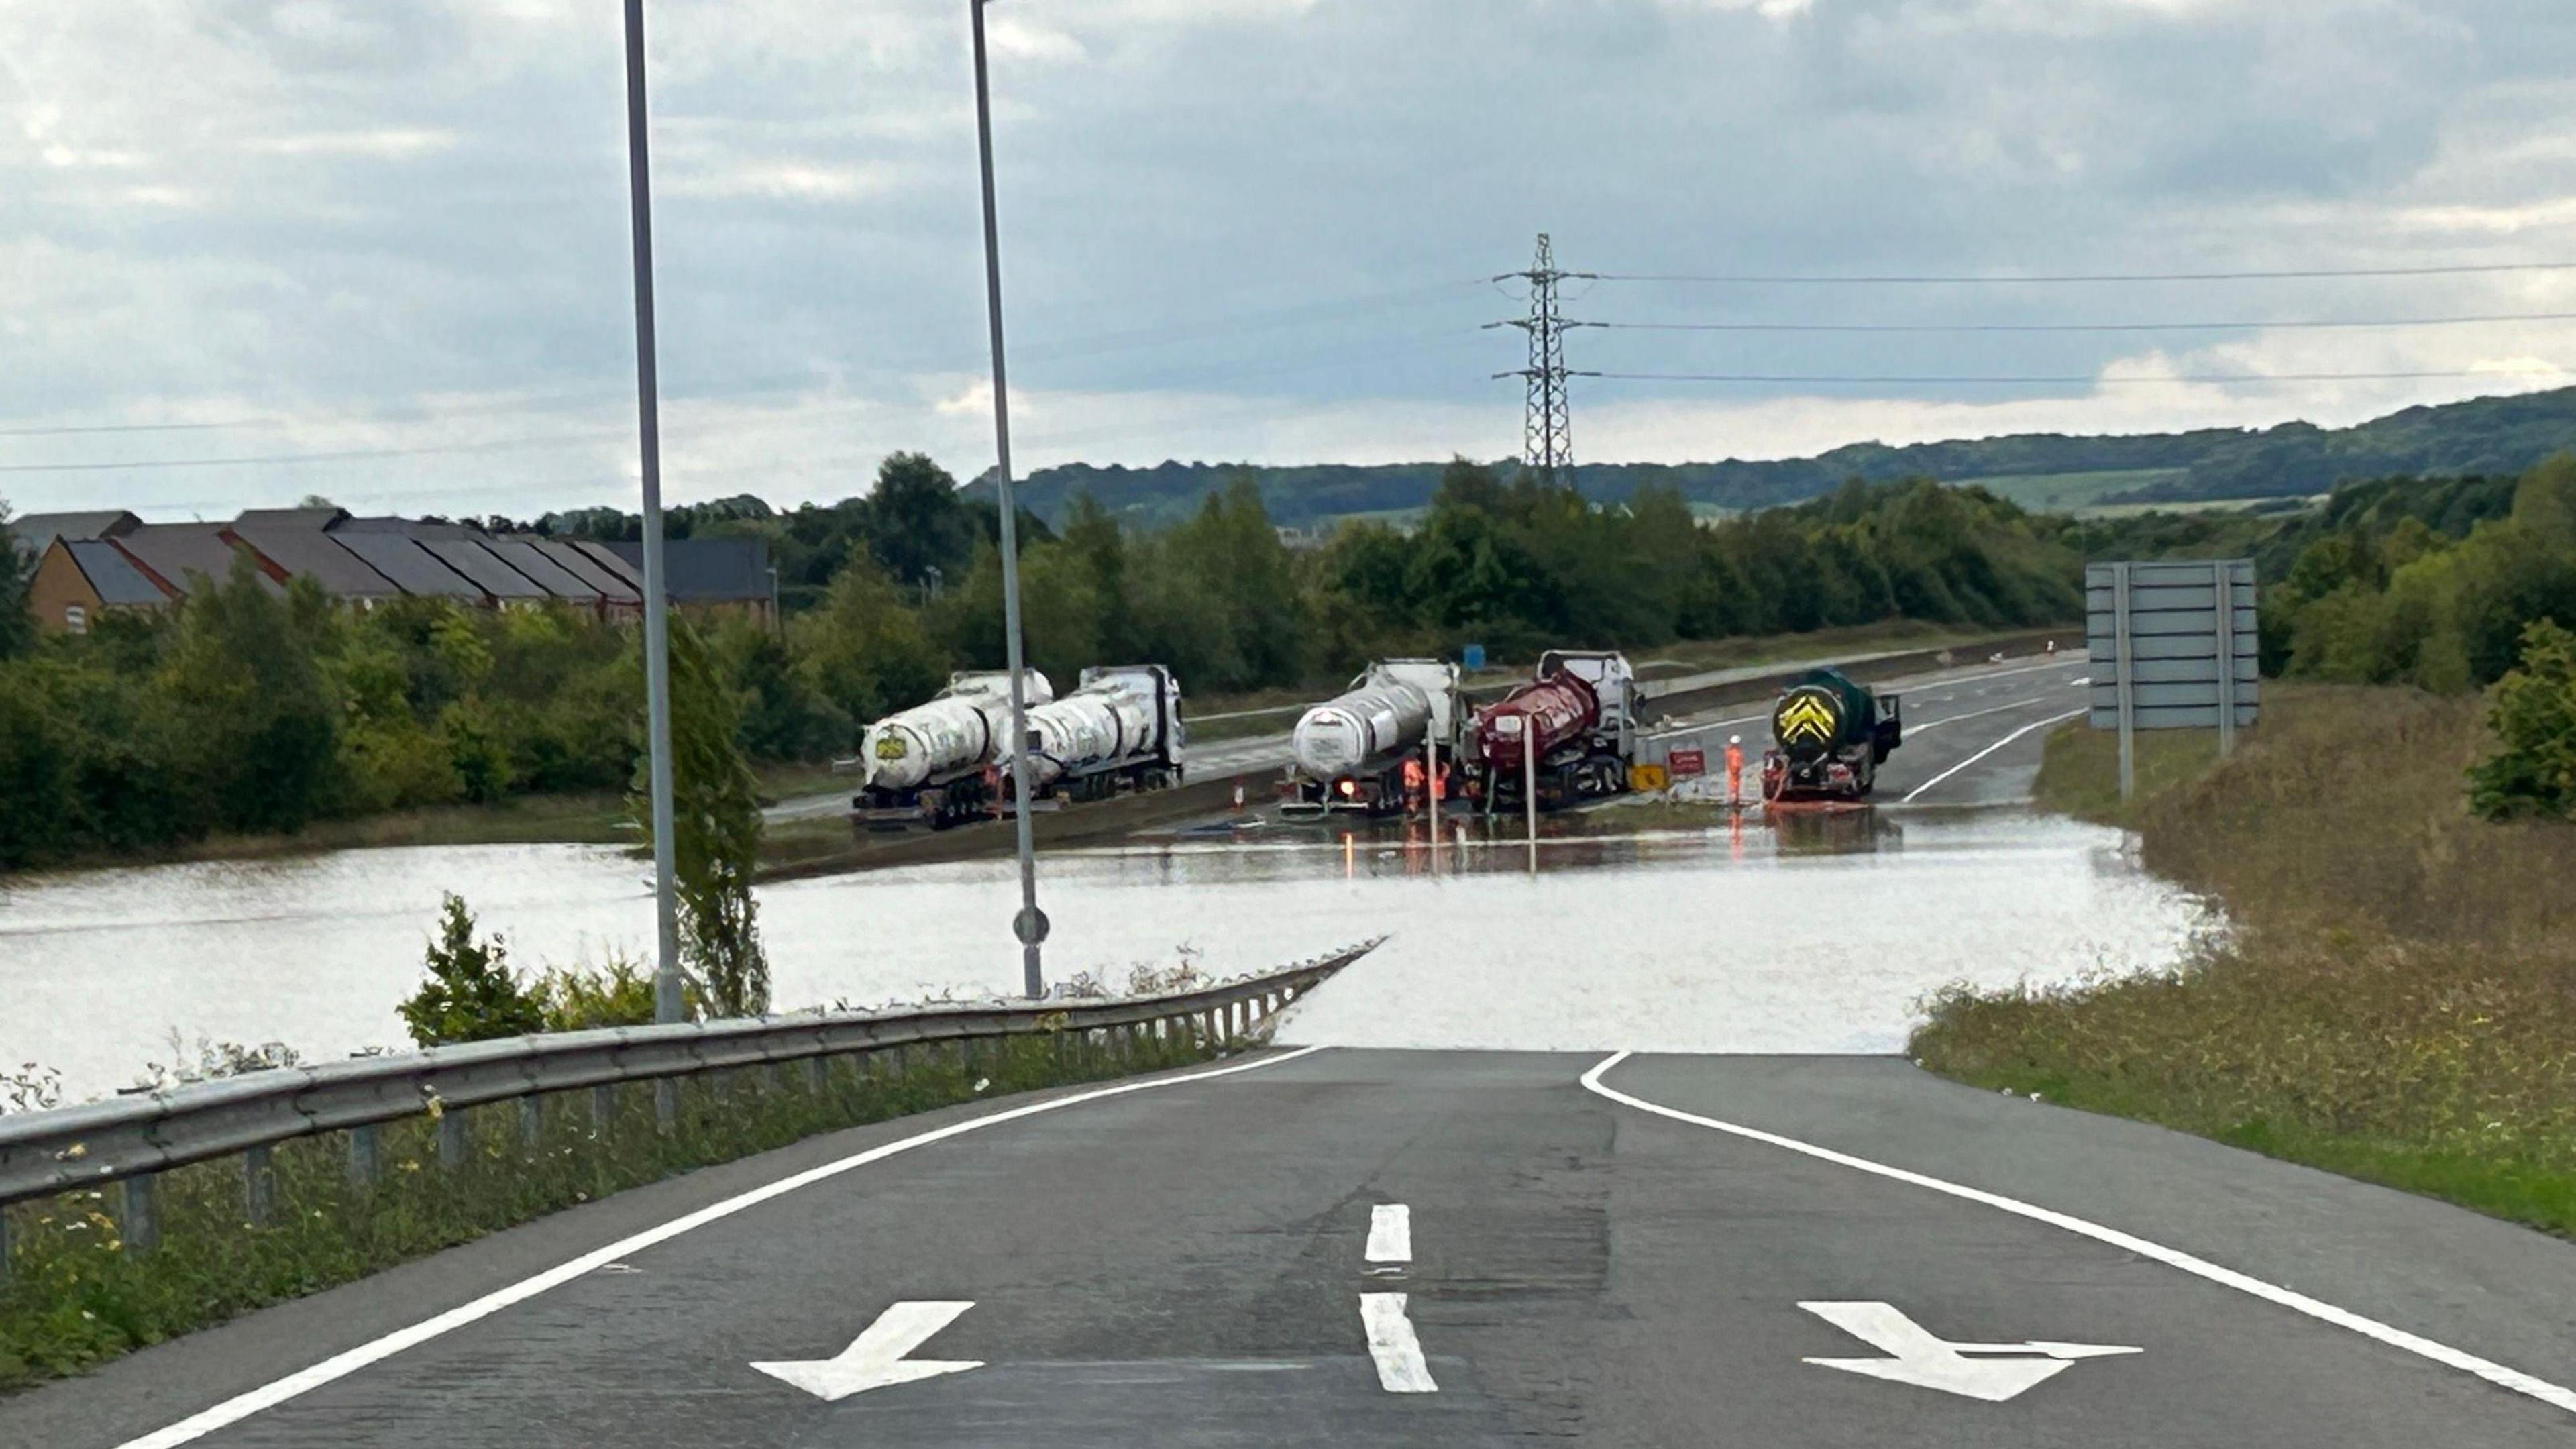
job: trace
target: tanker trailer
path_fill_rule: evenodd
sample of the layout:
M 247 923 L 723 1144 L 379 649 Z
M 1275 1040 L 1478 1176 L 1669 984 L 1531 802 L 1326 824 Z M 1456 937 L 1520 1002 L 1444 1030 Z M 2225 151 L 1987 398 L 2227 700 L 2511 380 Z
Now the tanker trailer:
M 1030 786 L 1033 799 L 1104 799 L 1125 789 L 1159 789 L 1178 784 L 1182 778 L 1184 737 L 1178 682 L 1170 669 L 1161 665 L 1086 668 L 1080 689 L 1028 713 Z M 1012 786 L 1012 751 L 1006 742 L 995 763 L 1006 793 Z
M 1581 674 L 1562 670 L 1520 685 L 1476 714 L 1470 733 L 1471 766 L 1488 811 L 1520 807 L 1534 775 L 1538 806 L 1550 810 L 1579 799 L 1617 795 L 1627 787 L 1628 757 L 1624 731 L 1606 725 L 1600 688 Z
M 1436 742 L 1444 755 L 1452 755 L 1460 723 L 1458 666 L 1442 660 L 1400 659 L 1374 663 L 1344 694 L 1304 712 L 1291 735 L 1292 763 L 1280 786 L 1283 815 L 1313 817 L 1332 812 L 1388 814 L 1404 808 L 1403 765 L 1423 754 L 1427 743 Z
M 1877 769 L 1902 740 L 1901 699 L 1895 695 L 1880 696 L 1833 669 L 1818 669 L 1801 676 L 1781 693 L 1772 715 L 1774 743 L 1763 761 L 1762 786 L 1766 800 L 1857 800 L 1872 793 Z
M 868 825 L 904 825 L 927 822 L 936 830 L 996 814 L 1003 794 L 993 764 L 1009 738 L 1011 719 L 1008 671 L 954 673 L 940 696 L 871 724 L 862 738 L 860 764 L 865 777 L 853 801 L 855 820 Z M 1031 707 L 1052 701 L 1052 688 L 1041 673 L 1024 670 L 1024 700 Z

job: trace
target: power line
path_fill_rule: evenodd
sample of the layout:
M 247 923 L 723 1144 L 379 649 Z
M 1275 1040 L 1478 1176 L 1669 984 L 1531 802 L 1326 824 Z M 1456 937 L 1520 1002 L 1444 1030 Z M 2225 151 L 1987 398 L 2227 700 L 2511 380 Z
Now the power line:
M 2115 386 L 2193 384 L 2460 379 L 2482 377 L 2527 377 L 2543 375 L 2530 368 L 2484 368 L 2480 369 L 2347 372 L 2192 374 L 2157 376 L 2107 376 L 2096 374 L 2040 375 L 1850 375 L 1585 372 L 1572 374 L 1609 380 L 1676 381 L 1760 385 L 2086 385 Z M 2569 374 L 2552 366 L 2549 373 L 2562 376 Z
M 1903 275 L 1570 273 L 1566 275 L 1598 281 L 1745 285 L 2029 285 L 2393 278 L 2576 270 L 2576 261 L 2480 264 L 2444 264 L 2406 267 L 2286 269 L 2189 272 L 2127 273 Z
M 1736 333 L 1920 334 L 2141 333 L 2250 330 L 2397 329 L 2538 322 L 2576 322 L 2576 312 L 2542 312 L 2412 318 L 2064 323 L 1862 323 L 1570 321 L 1564 326 L 1622 330 Z

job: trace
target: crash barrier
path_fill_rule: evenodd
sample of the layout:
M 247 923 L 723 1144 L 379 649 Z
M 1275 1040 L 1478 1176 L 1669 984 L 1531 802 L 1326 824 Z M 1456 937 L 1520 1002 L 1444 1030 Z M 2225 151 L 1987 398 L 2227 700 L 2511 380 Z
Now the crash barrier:
M 435 1123 L 436 1158 L 452 1165 L 468 1152 L 467 1108 L 517 1101 L 524 1141 L 538 1140 L 550 1098 L 591 1091 L 590 1113 L 601 1124 L 613 1119 L 616 1087 L 655 1083 L 657 1118 L 668 1128 L 682 1081 L 704 1075 L 802 1066 L 810 1090 L 823 1091 L 838 1061 L 855 1058 L 861 1073 L 874 1073 L 873 1056 L 890 1053 L 893 1075 L 916 1053 L 952 1053 L 955 1061 L 973 1062 L 978 1044 L 1048 1037 L 1057 1049 L 1107 1053 L 1111 1062 L 1166 1055 L 1174 1042 L 1212 1053 L 1266 1038 L 1278 1012 L 1380 944 L 1381 937 L 1271 972 L 1189 991 L 1144 996 L 811 1013 L 537 1035 L 269 1070 L 0 1119 L 0 1206 L 112 1185 L 121 1188 L 117 1227 L 125 1249 L 148 1250 L 159 1240 L 152 1183 L 160 1172 L 217 1159 L 241 1158 L 249 1226 L 260 1227 L 275 1205 L 274 1148 L 321 1133 L 346 1132 L 350 1181 L 370 1182 L 380 1170 L 379 1128 L 423 1116 Z M 0 1276 L 8 1265 L 5 1218 L 0 1216 Z

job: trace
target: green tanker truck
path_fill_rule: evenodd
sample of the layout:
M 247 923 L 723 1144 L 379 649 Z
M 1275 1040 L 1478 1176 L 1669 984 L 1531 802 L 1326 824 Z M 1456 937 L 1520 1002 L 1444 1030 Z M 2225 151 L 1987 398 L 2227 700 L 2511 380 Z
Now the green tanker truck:
M 1862 799 L 1873 791 L 1877 769 L 1902 742 L 1902 700 L 1895 694 L 1880 695 L 1833 669 L 1817 669 L 1800 676 L 1781 692 L 1772 715 L 1773 746 L 1765 755 L 1762 777 L 1763 795 L 1769 801 Z

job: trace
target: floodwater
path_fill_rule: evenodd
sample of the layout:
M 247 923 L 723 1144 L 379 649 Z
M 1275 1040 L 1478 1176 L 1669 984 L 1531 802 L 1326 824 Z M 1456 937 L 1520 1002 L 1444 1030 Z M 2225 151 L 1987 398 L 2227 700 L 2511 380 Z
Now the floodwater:
M 1357 833 L 1282 825 L 1234 839 L 1186 837 L 1042 857 L 1041 898 L 1055 925 L 1046 958 L 1051 979 L 1085 969 L 1120 987 L 1136 965 L 1167 967 L 1186 956 L 1218 976 L 1254 971 L 1382 933 L 1393 939 L 1288 1017 L 1282 1040 L 1352 1045 L 1751 1052 L 1881 1052 L 1899 1048 L 1923 994 L 1953 980 L 1995 986 L 2171 964 L 2206 923 L 2201 907 L 2124 858 L 2117 833 L 2018 812 L 1827 815 L 1718 831 L 1621 828 L 1615 815 L 1557 823 L 1535 849 L 1474 827 L 1434 848 L 1422 825 Z M 646 868 L 606 847 L 540 845 L 385 849 L 251 863 L 199 863 L 0 881 L 0 1068 L 32 1061 L 60 1069 L 74 1097 L 111 1091 L 201 1039 L 291 1045 L 311 1061 L 405 1041 L 393 1004 L 412 990 L 443 891 L 461 892 L 521 969 L 650 952 L 652 910 Z M 1015 869 L 1006 858 L 881 871 L 764 887 L 760 913 L 781 1007 L 1010 993 L 1019 987 Z

